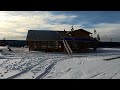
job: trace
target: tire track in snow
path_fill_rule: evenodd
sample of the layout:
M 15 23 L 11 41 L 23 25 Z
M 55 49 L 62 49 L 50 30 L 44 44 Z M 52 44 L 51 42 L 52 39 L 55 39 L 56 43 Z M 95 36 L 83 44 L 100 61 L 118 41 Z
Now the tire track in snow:
M 21 72 L 14 75 L 10 77 L 6 78 L 7 79 L 13 79 L 19 77 L 24 74 L 28 72 L 35 67 L 42 63 L 42 62 L 53 58 L 52 56 L 51 58 L 49 57 L 46 58 L 41 60 L 39 63 L 27 68 Z M 46 70 L 47 73 L 50 68 L 51 70 L 53 65 L 54 66 L 52 63 L 50 66 L 49 65 L 47 69 L 46 67 L 47 72 Z M 52 62 L 55 64 L 57 62 Z M 61 59 L 59 60 L 63 60 L 63 58 Z M 55 58 L 54 57 L 54 59 L 55 59 Z M 56 57 L 56 59 L 57 59 L 57 58 Z M 66 58 L 64 58 L 64 59 L 65 59 Z M 44 72 L 44 74 L 45 74 L 45 73 Z
M 81 69 L 81 74 L 83 79 L 84 77 L 84 80 L 86 76 L 87 78 L 86 74 L 87 75 L 84 70 L 85 69 Z M 84 60 L 80 60 L 82 61 L 78 64 L 83 65 L 84 65 L 84 61 L 86 60 L 82 59 Z
M 91 79 L 92 79 L 100 75 L 102 75 L 102 73 L 99 73 L 95 74 L 89 77 Z
M 36 79 L 41 79 L 45 77 L 51 70 L 55 65 L 54 61 L 53 63 L 46 68 L 44 72 L 35 78 Z
M 113 79 L 114 77 L 120 73 L 120 70 L 117 72 L 108 79 Z
M 49 74 L 52 69 L 59 61 L 71 58 L 72 57 L 69 57 L 65 58 L 67 57 L 60 59 L 54 62 L 47 67 L 44 72 L 35 78 L 36 79 L 42 79 Z
M 42 60 L 39 62 L 39 63 L 30 67 L 29 67 L 21 72 L 14 75 L 10 77 L 6 78 L 7 79 L 13 79 L 29 71 L 33 68 L 35 67 L 45 60 L 49 59 L 47 58 Z
M 103 59 L 107 61 L 116 59 L 120 58 L 120 56 L 118 56 L 113 58 Z

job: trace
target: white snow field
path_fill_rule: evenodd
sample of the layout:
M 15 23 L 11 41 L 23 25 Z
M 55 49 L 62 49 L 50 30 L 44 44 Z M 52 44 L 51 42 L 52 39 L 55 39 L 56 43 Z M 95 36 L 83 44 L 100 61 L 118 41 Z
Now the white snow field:
M 80 53 L 74 54 L 71 56 L 66 55 L 68 54 L 62 53 L 49 53 L 34 51 L 30 52 L 29 53 L 28 48 L 10 48 L 14 51 L 12 52 L 8 51 L 7 48 L 8 47 L 0 47 L 0 79 L 119 79 L 120 77 L 120 48 L 101 48 L 96 51 L 98 52 L 84 53 Z

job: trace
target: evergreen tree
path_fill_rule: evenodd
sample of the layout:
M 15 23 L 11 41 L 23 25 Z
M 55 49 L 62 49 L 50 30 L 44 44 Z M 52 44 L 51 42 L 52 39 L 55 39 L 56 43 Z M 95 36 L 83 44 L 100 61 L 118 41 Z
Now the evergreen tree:
M 97 34 L 97 40 L 101 41 L 100 40 L 100 36 L 101 35 Z
M 74 31 L 74 29 L 72 25 L 71 31 Z
M 73 33 L 74 29 L 72 25 L 71 32 L 71 37 L 73 38 L 74 37 Z
M 112 38 L 110 38 L 110 42 L 112 42 Z
M 96 34 L 97 33 L 95 29 L 94 30 L 94 34 Z
M 5 46 L 6 44 L 5 36 L 2 41 L 2 45 Z
M 3 41 L 5 44 L 5 38 L 4 36 Z

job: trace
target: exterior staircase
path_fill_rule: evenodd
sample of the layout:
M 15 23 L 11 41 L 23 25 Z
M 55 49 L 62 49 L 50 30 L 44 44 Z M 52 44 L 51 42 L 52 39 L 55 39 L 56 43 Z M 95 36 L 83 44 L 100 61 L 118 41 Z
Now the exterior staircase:
M 63 40 L 63 43 L 68 54 L 72 54 L 73 52 L 68 43 L 66 40 Z

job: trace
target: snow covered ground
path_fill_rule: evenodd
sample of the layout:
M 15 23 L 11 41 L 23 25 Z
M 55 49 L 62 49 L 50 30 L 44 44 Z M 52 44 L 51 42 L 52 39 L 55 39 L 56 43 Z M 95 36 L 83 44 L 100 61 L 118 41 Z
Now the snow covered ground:
M 71 56 L 66 55 L 68 54 L 60 53 L 47 53 L 34 51 L 30 52 L 29 53 L 28 48 L 10 48 L 14 51 L 12 52 L 8 51 L 7 48 L 8 47 L 0 47 L 0 79 L 119 79 L 120 77 L 120 48 L 101 48 L 96 52 L 86 53 L 82 53 L 74 54 Z

